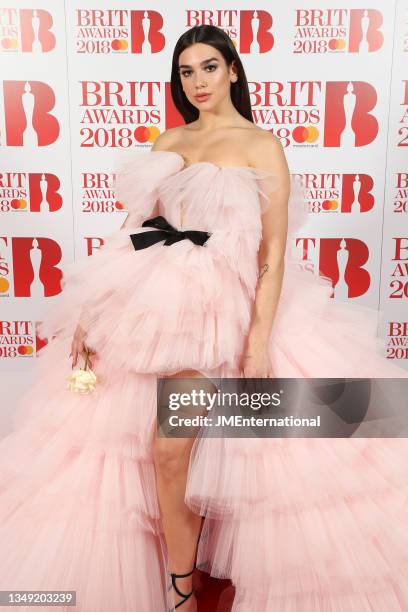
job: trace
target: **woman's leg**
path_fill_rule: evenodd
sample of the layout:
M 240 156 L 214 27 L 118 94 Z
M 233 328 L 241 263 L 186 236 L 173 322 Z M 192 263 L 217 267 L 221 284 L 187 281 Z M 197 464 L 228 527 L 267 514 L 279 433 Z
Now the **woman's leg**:
M 154 448 L 154 456 L 158 495 L 162 516 L 162 520 L 168 551 L 171 572 L 179 574 L 189 573 L 194 566 L 197 546 L 202 518 L 190 510 L 184 501 L 190 454 L 195 438 L 169 438 L 156 436 Z M 199 377 L 204 378 L 202 374 L 193 370 L 185 370 L 166 378 L 171 379 L 171 392 L 177 391 L 178 382 L 173 378 L 188 377 L 195 378 Z M 182 593 L 188 594 L 192 588 L 192 575 L 184 578 L 176 578 L 176 584 Z M 196 612 L 196 600 L 192 595 L 185 603 L 180 606 L 180 612 Z M 187 392 L 197 385 L 192 382 L 180 381 L 178 391 Z M 217 389 L 209 379 L 206 391 L 213 392 Z M 184 599 L 174 591 L 175 604 Z M 205 409 L 199 412 L 205 413 Z

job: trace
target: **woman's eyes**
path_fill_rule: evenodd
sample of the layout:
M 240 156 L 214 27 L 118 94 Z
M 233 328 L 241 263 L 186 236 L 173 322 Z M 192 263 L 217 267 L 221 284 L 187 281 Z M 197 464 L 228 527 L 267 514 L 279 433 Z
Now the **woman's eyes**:
M 190 76 L 188 75 L 193 71 L 189 70 L 185 70 L 181 72 L 182 76 L 186 77 Z M 218 67 L 215 65 L 207 65 L 205 68 L 205 70 L 210 69 L 215 69 L 209 71 L 212 72 Z

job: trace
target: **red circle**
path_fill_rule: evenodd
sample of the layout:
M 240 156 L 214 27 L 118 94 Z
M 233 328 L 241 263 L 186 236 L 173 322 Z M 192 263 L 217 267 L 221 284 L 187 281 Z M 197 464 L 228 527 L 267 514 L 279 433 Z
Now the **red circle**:
M 121 41 L 117 39 L 115 39 L 111 41 L 111 46 L 114 51 L 119 51 L 121 48 Z
M 293 130 L 292 135 L 295 142 L 302 143 L 306 141 L 308 136 L 308 131 L 306 127 L 302 126 L 298 126 Z
M 338 40 L 336 39 L 331 39 L 328 44 L 329 48 L 334 51 L 338 49 Z
M 1 42 L 3 48 L 6 49 L 10 49 L 11 47 L 11 39 L 9 38 L 3 38 Z
M 134 130 L 134 135 L 136 140 L 143 143 L 148 142 L 150 134 L 149 132 L 149 128 L 147 128 L 144 126 L 140 126 Z
M 13 199 L 10 204 L 13 209 L 19 209 L 20 207 L 20 200 L 18 199 Z
M 26 353 L 26 348 L 28 348 L 24 345 L 20 345 L 17 350 L 20 355 L 25 355 Z
M 124 206 L 120 201 L 116 201 L 115 204 L 116 209 L 121 210 L 125 207 Z
M 330 210 L 331 208 L 331 201 L 329 200 L 324 200 L 322 203 L 322 209 L 325 210 Z

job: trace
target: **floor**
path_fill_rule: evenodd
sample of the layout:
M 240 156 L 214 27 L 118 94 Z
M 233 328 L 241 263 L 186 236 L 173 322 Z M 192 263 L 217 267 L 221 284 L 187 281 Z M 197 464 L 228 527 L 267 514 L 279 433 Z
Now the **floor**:
M 219 580 L 211 577 L 207 574 L 196 569 L 193 578 L 193 584 L 196 591 L 196 595 L 198 603 L 198 612 L 230 612 L 234 597 L 234 588 L 229 580 Z

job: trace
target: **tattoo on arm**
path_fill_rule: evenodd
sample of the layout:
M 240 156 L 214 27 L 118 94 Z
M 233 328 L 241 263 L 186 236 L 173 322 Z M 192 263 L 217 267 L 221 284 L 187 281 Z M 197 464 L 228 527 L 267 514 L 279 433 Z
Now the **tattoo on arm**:
M 258 274 L 258 279 L 259 279 L 269 270 L 269 266 L 266 262 L 266 264 L 264 264 Z

